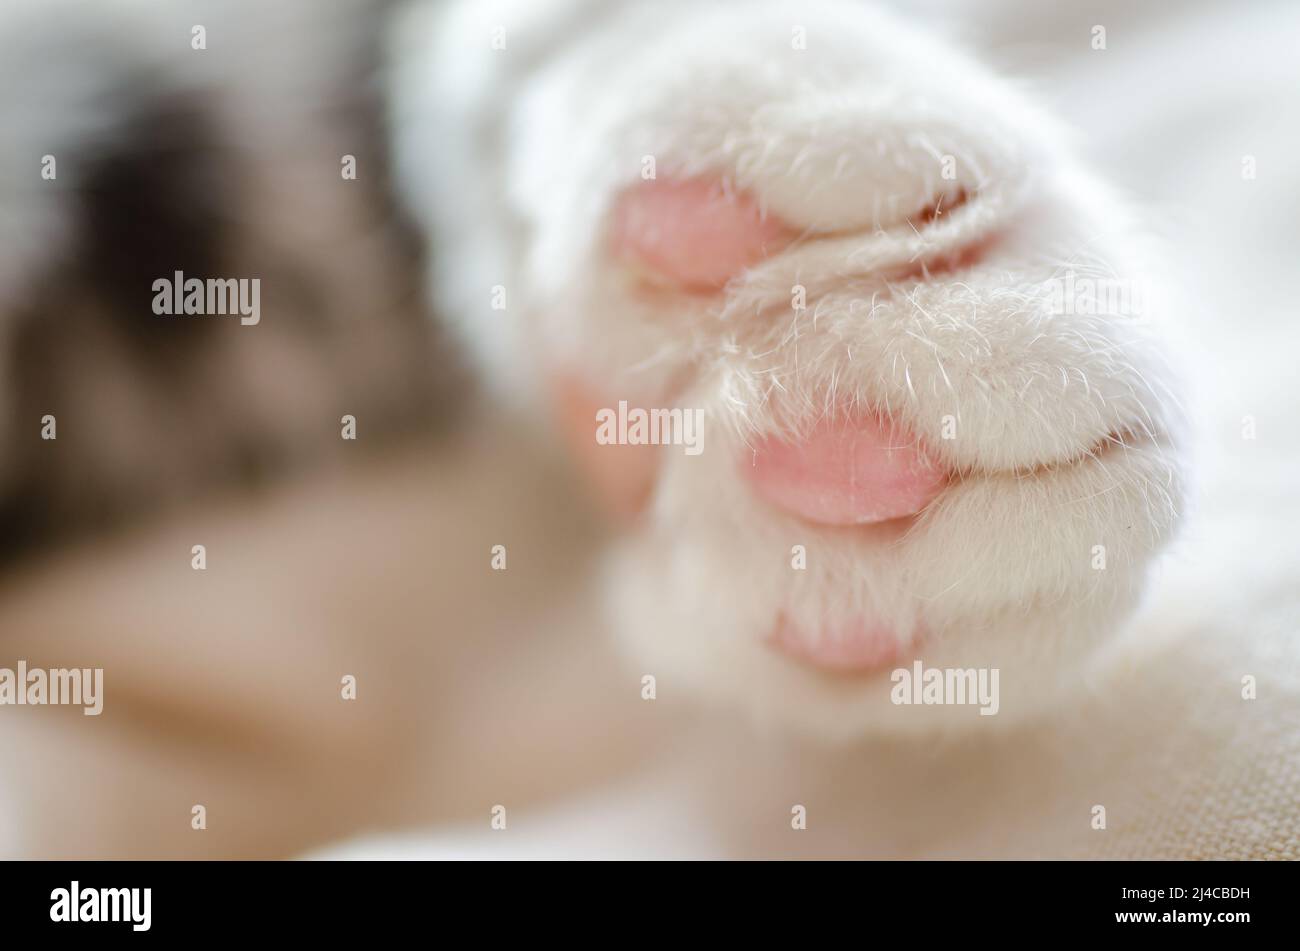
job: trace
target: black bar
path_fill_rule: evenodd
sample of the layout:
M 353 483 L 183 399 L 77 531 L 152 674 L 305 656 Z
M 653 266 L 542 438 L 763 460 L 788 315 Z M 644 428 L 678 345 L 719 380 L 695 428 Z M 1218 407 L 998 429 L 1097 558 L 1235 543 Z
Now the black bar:
M 5 862 L 0 912 L 6 937 L 210 937 L 376 938 L 417 933 L 424 940 L 461 933 L 488 938 L 515 922 L 535 941 L 558 933 L 645 934 L 664 941 L 705 932 L 735 934 L 785 925 L 808 933 L 842 930 L 856 942 L 871 944 L 900 928 L 914 930 L 918 948 L 937 938 L 1131 935 L 1146 938 L 1204 936 L 1220 943 L 1296 931 L 1297 868 L 1291 863 L 1170 862 L 730 863 L 618 864 L 597 868 L 588 863 L 168 862 Z M 121 909 L 117 921 L 52 921 L 67 910 L 59 902 L 75 880 L 84 911 Z M 140 889 L 129 905 L 121 891 L 104 896 L 100 889 Z M 143 896 L 149 890 L 148 930 L 143 930 Z

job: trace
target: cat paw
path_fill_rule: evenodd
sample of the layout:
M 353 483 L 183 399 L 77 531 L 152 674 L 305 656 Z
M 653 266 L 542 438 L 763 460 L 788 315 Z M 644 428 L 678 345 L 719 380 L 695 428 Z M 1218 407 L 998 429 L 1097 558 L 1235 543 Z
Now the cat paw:
M 1174 531 L 1183 494 L 1176 392 L 1139 238 L 1119 206 L 1071 157 L 1066 133 L 1011 88 L 956 52 L 861 4 L 825 2 L 623 6 L 592 20 L 583 4 L 557 5 L 552 20 L 531 20 L 516 50 L 466 67 L 466 33 L 446 40 L 431 88 L 463 90 L 470 74 L 501 103 L 502 115 L 480 117 L 500 152 L 477 160 L 499 176 L 485 205 L 445 193 L 475 153 L 445 147 L 437 174 L 427 125 L 398 144 L 407 179 L 427 183 L 438 298 L 502 388 L 536 394 L 556 379 L 582 455 L 626 489 L 623 508 L 641 512 L 611 560 L 609 590 L 617 628 L 648 672 L 828 737 L 985 721 L 966 702 L 914 703 L 900 691 L 900 669 L 998 671 L 1003 718 L 1039 710 L 1069 684 L 1136 605 L 1148 564 Z M 473 297 L 501 285 L 512 303 L 490 317 Z M 597 438 L 601 421 L 617 420 L 615 440 Z M 474 115 L 472 97 L 443 112 Z M 449 35 L 473 19 L 462 8 Z

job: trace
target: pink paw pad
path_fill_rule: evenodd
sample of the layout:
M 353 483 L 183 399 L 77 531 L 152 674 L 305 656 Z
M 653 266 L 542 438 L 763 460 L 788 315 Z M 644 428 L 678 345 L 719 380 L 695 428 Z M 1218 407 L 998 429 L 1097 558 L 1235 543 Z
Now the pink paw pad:
M 875 416 L 825 421 L 796 443 L 769 437 L 760 441 L 743 461 L 742 470 L 757 494 L 781 510 L 815 523 L 842 526 L 875 523 L 917 514 L 939 495 L 949 479 L 945 470 L 930 459 L 914 436 L 888 419 Z
M 757 202 L 746 193 L 725 190 L 720 184 L 701 179 L 646 181 L 626 190 L 615 204 L 611 237 L 613 256 L 631 262 L 661 280 L 696 293 L 713 293 L 746 269 L 785 248 L 797 234 L 777 218 L 765 215 Z
M 770 645 L 787 656 L 809 666 L 826 672 L 838 674 L 861 674 L 876 671 L 896 663 L 901 653 L 898 641 L 887 627 L 857 622 L 841 628 L 811 632 L 791 624 L 786 618 L 781 617 L 768 641 Z

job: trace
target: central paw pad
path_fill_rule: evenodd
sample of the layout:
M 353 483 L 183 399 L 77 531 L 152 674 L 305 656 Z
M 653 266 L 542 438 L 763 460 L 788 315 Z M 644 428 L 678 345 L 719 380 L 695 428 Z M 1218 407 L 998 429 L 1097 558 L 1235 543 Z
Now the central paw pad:
M 792 441 L 769 437 L 760 441 L 742 468 L 758 495 L 782 510 L 812 522 L 831 525 L 869 524 L 917 514 L 937 497 L 947 483 L 947 473 L 930 459 L 915 437 L 905 429 L 883 417 L 874 415 L 856 419 L 823 421 L 806 437 Z

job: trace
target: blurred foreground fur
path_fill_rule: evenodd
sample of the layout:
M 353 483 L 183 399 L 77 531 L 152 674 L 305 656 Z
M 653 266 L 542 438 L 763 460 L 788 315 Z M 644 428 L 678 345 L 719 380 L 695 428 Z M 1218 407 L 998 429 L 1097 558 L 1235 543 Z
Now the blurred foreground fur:
M 423 309 L 417 273 L 419 243 L 390 199 L 378 73 L 384 2 L 335 3 L 105 4 L 75 0 L 17 0 L 0 8 L 0 110 L 6 129 L 0 160 L 0 502 L 0 559 L 94 526 L 110 525 L 230 482 L 254 483 L 286 468 L 444 419 L 463 383 L 443 354 Z M 151 311 L 152 282 L 177 271 L 204 278 L 261 278 L 263 320 L 256 327 L 205 317 L 158 317 Z M 358 417 L 359 444 L 340 440 L 340 417 Z M 41 439 L 42 416 L 57 419 L 57 440 Z M 344 155 L 356 156 L 356 180 L 340 175 Z M 192 26 L 205 28 L 206 49 L 192 49 Z M 45 155 L 55 156 L 56 178 L 41 177 Z

